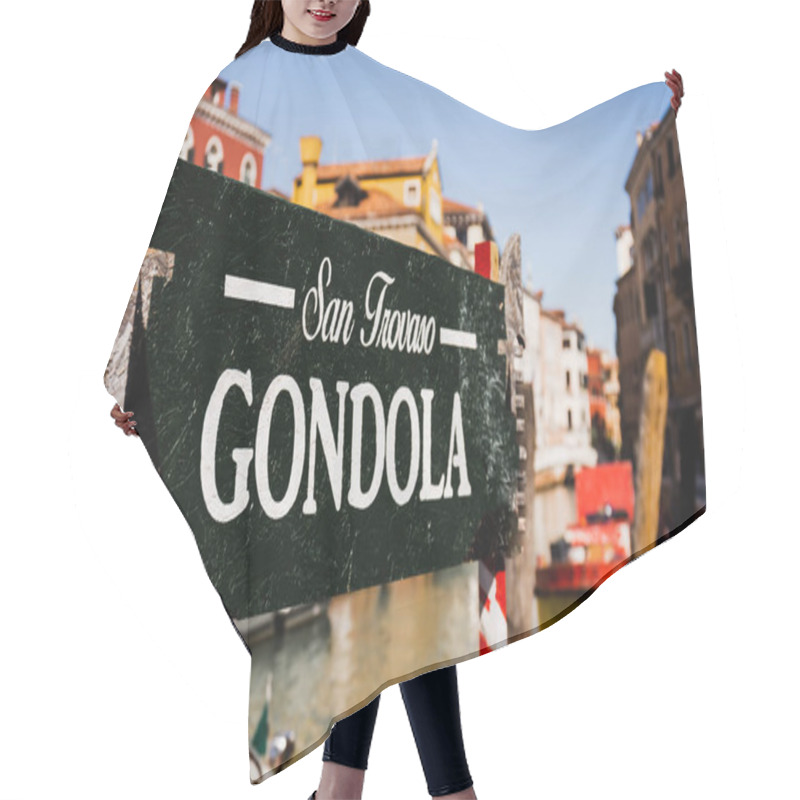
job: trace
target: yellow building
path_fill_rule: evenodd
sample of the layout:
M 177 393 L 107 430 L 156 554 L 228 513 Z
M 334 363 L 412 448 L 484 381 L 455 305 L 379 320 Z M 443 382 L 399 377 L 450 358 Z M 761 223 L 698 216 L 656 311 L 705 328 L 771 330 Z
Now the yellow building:
M 322 139 L 317 136 L 304 136 L 300 141 L 302 171 L 294 180 L 291 201 L 338 219 L 350 222 L 409 246 L 441 257 L 462 268 L 472 269 L 474 265 L 474 245 L 481 241 L 492 240 L 491 230 L 482 209 L 463 205 L 443 197 L 436 141 L 427 155 L 392 159 L 332 164 L 321 164 Z

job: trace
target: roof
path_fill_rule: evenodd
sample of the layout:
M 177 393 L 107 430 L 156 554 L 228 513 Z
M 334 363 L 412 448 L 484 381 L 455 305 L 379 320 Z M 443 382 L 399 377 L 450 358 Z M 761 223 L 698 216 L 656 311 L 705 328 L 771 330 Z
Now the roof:
M 367 190 L 367 195 L 357 206 L 336 206 L 334 201 L 318 204 L 315 210 L 335 218 L 346 220 L 360 218 L 369 218 L 395 216 L 399 214 L 416 214 L 415 210 L 400 203 L 388 193 L 380 189 L 372 188 Z
M 483 212 L 476 207 L 470 206 L 466 204 L 460 203 L 447 197 L 443 197 L 443 211 L 445 214 L 456 213 L 472 214 L 482 216 Z
M 329 164 L 320 164 L 317 168 L 317 182 L 337 180 L 348 173 L 355 178 L 360 179 L 401 174 L 422 174 L 427 155 L 401 158 Z M 297 176 L 294 181 L 299 181 L 301 177 Z

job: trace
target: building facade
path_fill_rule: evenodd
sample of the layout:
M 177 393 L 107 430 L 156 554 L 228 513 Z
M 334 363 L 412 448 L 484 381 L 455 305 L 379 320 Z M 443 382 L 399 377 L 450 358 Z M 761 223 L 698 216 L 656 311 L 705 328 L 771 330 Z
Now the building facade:
M 620 406 L 623 456 L 635 459 L 639 424 L 641 380 L 650 350 L 656 348 L 666 353 L 669 397 L 663 464 L 664 490 L 676 497 L 661 505 L 677 509 L 682 521 L 705 499 L 704 456 L 699 369 L 685 190 L 679 154 L 674 112 L 670 108 L 661 120 L 638 135 L 638 151 L 625 185 L 631 204 L 630 232 L 632 239 L 632 262 L 624 272 L 621 262 L 614 307 L 617 323 L 617 346 L 620 374 Z M 620 239 L 626 235 L 624 226 L 618 230 L 618 256 L 625 251 L 625 244 L 619 245 Z
M 204 167 L 257 188 L 262 186 L 264 152 L 271 139 L 268 133 L 238 115 L 240 86 L 217 78 L 207 89 L 196 109 L 186 133 L 179 157 L 197 166 Z
M 485 241 L 493 241 L 491 229 L 484 211 L 444 198 L 435 139 L 428 155 L 357 162 L 320 164 L 323 142 L 319 136 L 304 136 L 300 141 L 302 172 L 294 178 L 292 201 L 335 218 L 353 223 L 406 245 L 438 256 L 461 268 L 473 270 L 475 266 L 474 246 Z

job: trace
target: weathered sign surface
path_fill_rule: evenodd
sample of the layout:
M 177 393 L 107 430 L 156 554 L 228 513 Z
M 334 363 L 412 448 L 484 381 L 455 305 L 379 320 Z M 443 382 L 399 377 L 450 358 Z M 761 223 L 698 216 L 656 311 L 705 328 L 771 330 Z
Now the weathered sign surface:
M 242 618 L 462 563 L 474 555 L 476 536 L 503 549 L 517 527 L 514 508 L 518 462 L 515 422 L 506 401 L 506 364 L 497 342 L 505 338 L 504 287 L 432 256 L 180 160 L 176 166 L 107 376 L 108 388 L 137 419 L 143 443 L 195 535 L 206 568 L 230 615 Z

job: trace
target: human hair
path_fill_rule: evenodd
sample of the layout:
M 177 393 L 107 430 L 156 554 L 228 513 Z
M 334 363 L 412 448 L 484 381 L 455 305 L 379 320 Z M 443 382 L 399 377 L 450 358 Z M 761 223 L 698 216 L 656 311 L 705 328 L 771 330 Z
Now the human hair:
M 245 41 L 236 54 L 235 59 L 240 56 L 274 34 L 282 32 L 284 21 L 283 9 L 280 0 L 254 0 L 251 15 L 250 27 Z M 358 42 L 370 11 L 370 0 L 362 0 L 357 7 L 353 17 L 337 34 L 337 40 L 345 39 L 349 45 L 355 46 Z

